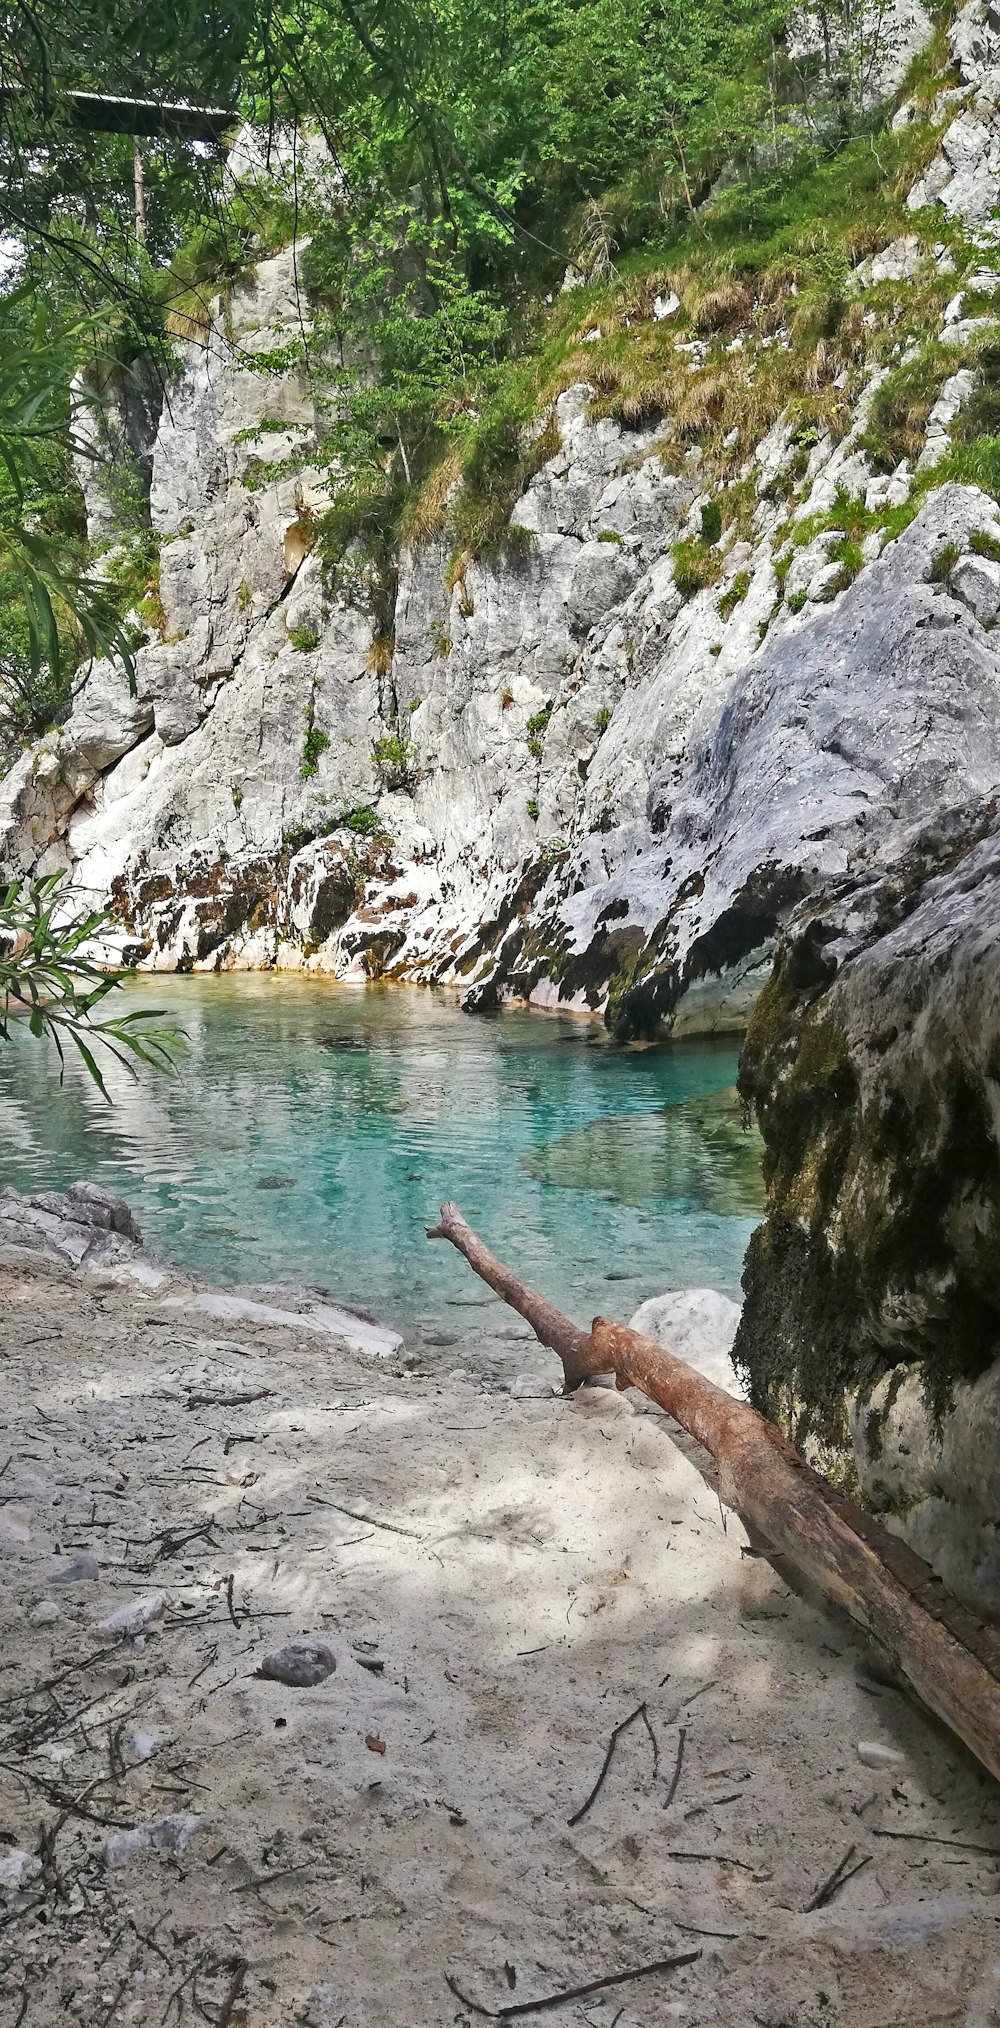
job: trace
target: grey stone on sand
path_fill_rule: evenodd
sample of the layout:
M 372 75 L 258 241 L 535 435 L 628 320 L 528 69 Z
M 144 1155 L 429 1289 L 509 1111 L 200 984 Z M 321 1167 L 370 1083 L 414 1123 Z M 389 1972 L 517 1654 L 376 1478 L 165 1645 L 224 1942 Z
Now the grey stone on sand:
M 732 1363 L 731 1352 L 741 1314 L 740 1305 L 713 1289 L 695 1289 L 670 1292 L 648 1300 L 633 1314 L 630 1327 L 655 1341 L 721 1388 L 738 1398 L 746 1397 Z
M 118 1832 L 107 1839 L 104 1850 L 106 1863 L 110 1868 L 123 1865 L 149 1851 L 154 1851 L 179 1854 L 184 1852 L 201 1827 L 202 1819 L 195 1815 L 173 1815 L 146 1822 L 126 1831 Z
M 336 1659 L 332 1649 L 322 1641 L 303 1638 L 290 1641 L 265 1656 L 256 1672 L 258 1676 L 294 1687 L 314 1687 L 331 1675 L 336 1667 Z
M 67 1559 L 60 1559 L 49 1569 L 48 1580 L 50 1584 L 67 1587 L 83 1582 L 97 1581 L 99 1573 L 98 1558 L 90 1551 L 82 1551 Z

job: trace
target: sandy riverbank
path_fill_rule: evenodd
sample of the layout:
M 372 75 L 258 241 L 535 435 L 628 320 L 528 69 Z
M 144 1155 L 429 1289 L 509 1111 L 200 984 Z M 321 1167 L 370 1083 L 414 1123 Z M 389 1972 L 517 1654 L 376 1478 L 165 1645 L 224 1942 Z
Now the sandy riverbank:
M 944 1733 L 889 1688 L 867 1680 L 845 1632 L 795 1597 L 721 1509 L 692 1449 L 664 1419 L 598 1388 L 572 1399 L 517 1399 L 469 1379 L 426 1378 L 311 1329 L 170 1306 L 170 1287 L 135 1288 L 112 1266 L 87 1273 L 10 1245 L 0 1252 L 3 1415 L 0 1882 L 0 2009 L 22 2028 L 212 2021 L 254 2028 L 443 2028 L 480 2019 L 447 1985 L 491 2011 L 700 1948 L 696 1962 L 564 2004 L 538 2019 L 621 2027 L 868 2028 L 952 2023 L 984 2028 L 998 2020 L 1000 1797 Z M 318 1687 L 294 1689 L 254 1674 L 265 1654 L 300 1633 L 328 1642 L 338 1666 Z M 107 1841 L 168 1817 L 180 1850 L 116 1848 Z M 616 1725 L 644 1701 L 649 1722 L 623 1732 L 596 1801 L 577 1824 Z M 815 1913 L 803 1912 L 851 1846 L 864 1867 Z M 99 1624 L 139 1598 L 158 1610 L 137 1640 Z

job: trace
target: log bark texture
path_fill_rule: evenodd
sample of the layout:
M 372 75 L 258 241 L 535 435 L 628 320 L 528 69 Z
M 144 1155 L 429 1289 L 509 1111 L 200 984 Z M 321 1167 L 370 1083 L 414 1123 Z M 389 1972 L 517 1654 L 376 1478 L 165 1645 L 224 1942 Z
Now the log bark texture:
M 635 1386 L 651 1397 L 708 1450 L 718 1466 L 721 1497 L 786 1560 L 812 1589 L 845 1613 L 910 1690 L 956 1734 L 991 1773 L 1000 1781 L 1000 1634 L 955 1599 L 922 1559 L 811 1468 L 777 1427 L 647 1337 L 599 1316 L 585 1333 L 495 1259 L 453 1204 L 444 1204 L 439 1225 L 428 1229 L 428 1238 L 448 1238 L 482 1278 L 532 1325 L 538 1339 L 561 1357 L 567 1391 L 593 1375 L 614 1373 L 619 1389 Z

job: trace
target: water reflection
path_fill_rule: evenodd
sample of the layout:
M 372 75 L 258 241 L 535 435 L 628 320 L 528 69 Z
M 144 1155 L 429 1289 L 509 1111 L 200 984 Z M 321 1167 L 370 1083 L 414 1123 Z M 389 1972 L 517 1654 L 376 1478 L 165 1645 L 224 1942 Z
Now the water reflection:
M 759 1219 L 765 1206 L 761 1164 L 763 1146 L 759 1133 L 745 1122 L 737 1091 L 733 1087 L 653 1111 L 606 1116 L 568 1133 L 523 1157 L 527 1173 L 546 1185 L 611 1193 L 623 1204 L 636 1206 L 651 1198 L 698 1205 L 724 1216 Z

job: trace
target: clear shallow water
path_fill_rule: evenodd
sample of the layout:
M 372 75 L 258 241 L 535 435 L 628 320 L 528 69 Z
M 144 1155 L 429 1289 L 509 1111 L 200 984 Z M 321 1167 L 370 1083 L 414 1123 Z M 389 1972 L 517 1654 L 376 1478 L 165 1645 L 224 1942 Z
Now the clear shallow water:
M 521 1011 L 471 1019 L 450 1001 L 413 988 L 346 988 L 289 974 L 142 980 L 127 989 L 132 1005 L 163 1007 L 188 1031 L 188 1048 L 177 1078 L 108 1079 L 116 1104 L 108 1108 L 79 1065 L 69 1064 L 62 1090 L 52 1050 L 24 1034 L 0 1055 L 0 1174 L 25 1189 L 60 1187 L 82 1176 L 101 1181 L 129 1199 L 154 1250 L 217 1281 L 307 1280 L 371 1309 L 453 1364 L 475 1347 L 479 1359 L 508 1367 L 528 1329 L 473 1279 L 452 1248 L 423 1237 L 444 1198 L 453 1197 L 494 1250 L 574 1317 L 585 1322 L 598 1309 L 627 1318 L 642 1299 L 670 1287 L 708 1285 L 738 1296 L 742 1257 L 762 1202 L 757 1139 L 743 1134 L 731 1091 L 737 1065 L 733 1048 L 699 1041 L 653 1050 L 618 1049 L 597 1024 Z

